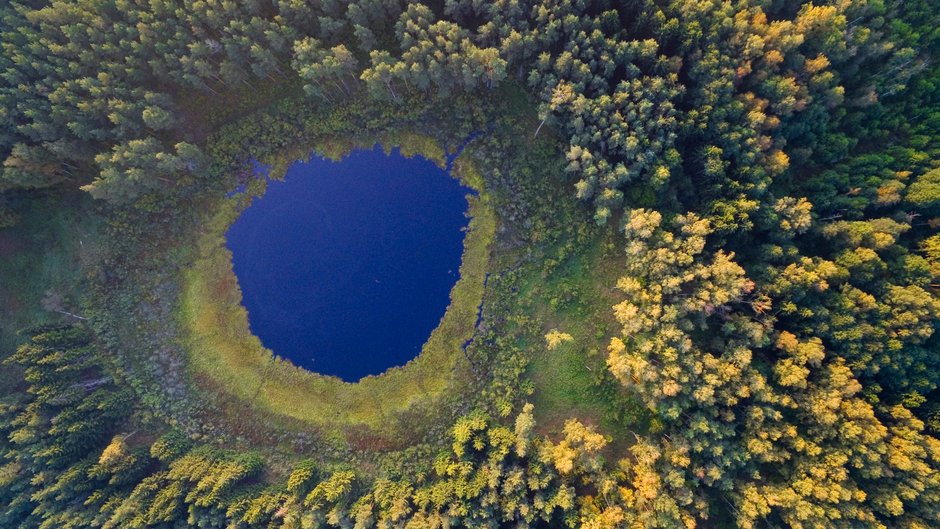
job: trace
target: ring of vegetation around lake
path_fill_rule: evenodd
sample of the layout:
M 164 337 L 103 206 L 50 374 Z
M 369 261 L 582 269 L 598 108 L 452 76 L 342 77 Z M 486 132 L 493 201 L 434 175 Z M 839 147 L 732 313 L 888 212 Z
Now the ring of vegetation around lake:
M 483 302 L 484 286 L 497 220 L 478 172 L 469 164 L 460 162 L 457 171 L 461 181 L 479 193 L 470 199 L 468 214 L 471 218 L 465 238 L 459 277 L 451 292 L 451 302 L 439 325 L 431 334 L 418 357 L 403 367 L 394 367 L 381 374 L 352 383 L 314 373 L 273 356 L 249 330 L 246 310 L 241 305 L 241 293 L 231 267 L 231 253 L 224 245 L 223 233 L 244 206 L 244 196 L 225 201 L 218 212 L 207 225 L 197 244 L 199 258 L 184 275 L 179 314 L 192 369 L 239 398 L 269 412 L 294 418 L 317 426 L 332 425 L 364 426 L 375 429 L 410 410 L 434 410 L 445 395 L 462 395 L 470 372 L 462 350 L 475 334 L 478 309 Z M 441 148 L 411 154 L 440 159 Z M 423 142 L 421 147 L 434 147 L 433 142 Z

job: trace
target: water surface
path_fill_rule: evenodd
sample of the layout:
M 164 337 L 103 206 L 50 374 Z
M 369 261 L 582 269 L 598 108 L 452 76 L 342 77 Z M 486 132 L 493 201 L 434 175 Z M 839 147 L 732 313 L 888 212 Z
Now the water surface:
M 252 331 L 274 353 L 310 370 L 352 381 L 404 364 L 417 355 L 449 304 L 449 292 L 458 278 L 467 208 L 465 197 L 470 191 L 433 163 L 421 157 L 407 159 L 396 151 L 387 156 L 379 147 L 369 151 L 359 149 L 338 163 L 318 157 L 291 165 L 283 181 L 269 181 L 266 193 L 245 210 L 226 233 Z

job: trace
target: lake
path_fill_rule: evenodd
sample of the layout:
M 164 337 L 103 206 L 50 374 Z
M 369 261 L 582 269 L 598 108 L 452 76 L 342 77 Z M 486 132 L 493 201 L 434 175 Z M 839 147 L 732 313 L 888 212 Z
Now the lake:
M 339 162 L 317 157 L 291 165 L 283 181 L 270 180 L 264 195 L 254 200 L 232 225 L 226 235 L 252 332 L 275 354 L 309 370 L 353 382 L 403 364 L 416 357 L 448 307 L 450 290 L 457 281 L 463 246 L 464 230 L 468 224 L 466 195 L 472 192 L 431 161 L 420 157 L 404 158 L 397 150 L 388 156 L 377 146 L 372 150 L 356 150 Z

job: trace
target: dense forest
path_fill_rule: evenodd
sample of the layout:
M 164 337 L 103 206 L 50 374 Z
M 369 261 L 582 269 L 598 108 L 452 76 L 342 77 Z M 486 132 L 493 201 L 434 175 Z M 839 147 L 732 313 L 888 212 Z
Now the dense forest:
M 443 0 L 12 0 L 0 6 L 0 320 L 0 475 L 0 527 L 14 529 L 491 527 L 683 528 L 940 528 L 940 174 L 940 14 L 931 0 Z M 459 171 L 478 182 L 497 218 L 477 327 L 454 367 L 461 391 L 353 426 L 286 417 L 243 398 L 191 368 L 179 308 L 204 235 L 217 229 L 237 185 L 263 189 L 250 167 L 255 159 L 277 164 L 314 146 L 327 153 L 382 141 L 407 149 L 417 130 L 438 142 L 415 152 L 453 147 L 475 132 Z M 560 383 L 546 375 L 546 358 L 564 358 L 582 368 L 597 414 L 552 404 Z

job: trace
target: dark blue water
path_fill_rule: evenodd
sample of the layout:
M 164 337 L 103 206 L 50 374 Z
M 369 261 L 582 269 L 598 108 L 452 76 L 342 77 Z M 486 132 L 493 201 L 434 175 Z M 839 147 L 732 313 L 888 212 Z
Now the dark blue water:
M 472 192 L 428 160 L 419 157 L 407 159 L 395 151 L 389 157 L 378 147 L 371 151 L 357 150 L 338 163 L 320 158 L 292 164 L 284 181 L 270 181 L 266 193 L 249 206 L 228 230 L 227 238 L 253 333 L 277 355 L 307 369 L 353 381 L 404 364 L 417 355 L 449 304 L 449 292 L 458 278 L 467 208 L 466 195 Z

